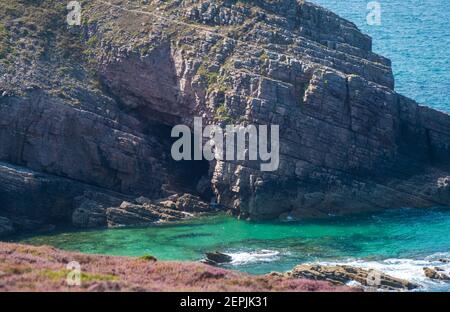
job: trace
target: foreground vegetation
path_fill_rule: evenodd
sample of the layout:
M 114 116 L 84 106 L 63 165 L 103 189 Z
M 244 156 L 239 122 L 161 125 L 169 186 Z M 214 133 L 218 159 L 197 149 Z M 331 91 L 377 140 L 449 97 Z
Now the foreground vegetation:
M 121 257 L 90 255 L 63 251 L 47 246 L 38 247 L 16 244 L 0 243 L 0 291 L 349 291 L 348 287 L 335 287 L 328 283 L 301 279 L 291 279 L 276 275 L 254 276 L 239 272 L 219 268 L 195 262 L 174 262 L 158 261 L 151 257 Z M 68 264 L 73 261 L 79 262 L 80 270 L 81 286 L 68 286 L 67 277 L 74 279 Z

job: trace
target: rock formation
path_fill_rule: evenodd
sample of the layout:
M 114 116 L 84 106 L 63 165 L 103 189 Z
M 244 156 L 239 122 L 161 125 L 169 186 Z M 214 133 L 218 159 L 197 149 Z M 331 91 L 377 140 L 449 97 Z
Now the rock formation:
M 202 261 L 205 263 L 209 264 L 216 265 L 224 263 L 228 263 L 232 262 L 232 257 L 226 254 L 219 252 L 208 252 L 205 254 L 206 258 Z
M 375 270 L 367 270 L 349 266 L 341 265 L 334 266 L 312 265 L 305 264 L 296 266 L 292 271 L 288 272 L 288 276 L 299 278 L 303 278 L 315 280 L 327 281 L 337 285 L 345 285 L 351 282 L 356 282 L 363 286 L 371 288 L 375 290 L 386 290 L 390 291 L 395 290 L 411 290 L 419 287 L 419 286 L 408 281 L 396 278 Z
M 431 279 L 435 280 L 446 281 L 450 281 L 450 276 L 449 276 L 444 273 L 440 272 L 441 270 L 438 268 L 437 267 L 433 268 L 427 267 L 425 267 L 423 268 L 425 276 Z
M 223 0 L 121 1 L 80 1 L 83 9 L 82 26 L 67 26 L 65 4 L 57 1 L 19 1 L 1 3 L 0 100 L 0 199 L 1 233 L 24 229 L 34 229 L 50 223 L 65 222 L 77 225 L 98 226 L 136 217 L 136 208 L 147 220 L 154 220 L 153 210 L 137 202 L 122 208 L 121 203 L 142 196 L 154 200 L 175 194 L 192 194 L 243 217 L 255 219 L 320 217 L 403 207 L 447 206 L 450 202 L 450 119 L 448 115 L 420 105 L 394 91 L 394 82 L 390 60 L 371 52 L 371 38 L 359 31 L 355 25 L 316 5 L 294 0 Z M 171 129 L 176 124 L 192 125 L 195 116 L 203 117 L 208 124 L 280 124 L 280 168 L 273 172 L 260 172 L 258 161 L 175 161 L 170 157 Z M 80 204 L 78 199 L 87 193 L 106 194 Z

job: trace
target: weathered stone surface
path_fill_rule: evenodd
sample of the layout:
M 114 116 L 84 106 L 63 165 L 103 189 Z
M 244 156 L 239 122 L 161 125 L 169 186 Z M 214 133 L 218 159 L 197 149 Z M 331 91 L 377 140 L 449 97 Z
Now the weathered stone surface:
M 291 271 L 286 274 L 295 278 L 303 278 L 315 280 L 321 280 L 330 282 L 336 285 L 344 285 L 352 281 L 358 282 L 359 284 L 376 289 L 387 290 L 411 290 L 417 288 L 418 286 L 408 281 L 396 278 L 375 270 L 368 270 L 342 265 L 334 266 L 312 265 L 298 265 Z
M 439 273 L 437 268 L 424 267 L 423 269 L 424 271 L 425 276 L 431 279 L 443 281 L 450 281 L 450 276 L 449 276 L 444 273 L 440 272 Z
M 74 205 L 74 198 L 83 195 L 86 189 L 96 187 L 134 198 L 142 196 L 152 201 L 175 193 L 200 195 L 208 203 L 212 198 L 223 208 L 243 217 L 262 219 L 282 217 L 289 220 L 383 210 L 388 208 L 450 206 L 450 116 L 430 109 L 396 93 L 390 60 L 372 52 L 371 38 L 359 31 L 355 25 L 314 4 L 290 0 L 238 2 L 230 1 L 181 1 L 174 5 L 169 1 L 150 1 L 145 5 L 118 0 L 111 4 L 96 1 L 83 3 L 83 16 L 90 22 L 68 32 L 66 25 L 41 26 L 59 38 L 58 43 L 39 39 L 39 52 L 31 53 L 25 48 L 15 48 L 22 56 L 8 62 L 14 66 L 7 66 L 0 60 L 0 132 L 0 162 L 35 172 L 32 176 L 21 173 L 12 178 L 11 172 L 0 169 L 0 201 L 0 213 L 23 229 L 63 220 L 85 227 L 125 223 L 158 219 L 150 203 L 137 202 L 134 208 L 118 209 L 93 200 Z M 260 172 L 259 161 L 174 162 L 170 157 L 170 127 L 181 123 L 191 126 L 195 116 L 202 116 L 205 123 L 228 124 L 276 124 L 280 126 L 280 168 L 273 172 Z M 187 195 L 176 200 L 170 199 L 159 205 L 168 209 L 201 212 L 210 209 Z M 31 44 L 37 37 L 23 35 L 18 22 L 11 16 L 4 16 L 10 36 Z M 43 12 L 52 12 L 49 19 L 64 23 L 67 12 L 65 6 L 42 3 Z M 25 13 L 34 11 L 33 3 L 22 4 Z

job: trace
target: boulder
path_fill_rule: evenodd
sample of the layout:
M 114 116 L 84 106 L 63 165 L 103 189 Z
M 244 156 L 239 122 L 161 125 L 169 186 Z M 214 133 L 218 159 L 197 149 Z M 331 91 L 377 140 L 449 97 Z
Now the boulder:
M 205 254 L 207 263 L 216 264 L 228 263 L 232 261 L 232 257 L 228 255 L 224 254 L 220 252 L 208 252 Z
M 291 271 L 287 273 L 290 276 L 296 278 L 303 278 L 315 280 L 321 280 L 330 282 L 336 285 L 344 285 L 350 282 L 356 282 L 366 287 L 382 290 L 411 290 L 419 287 L 419 286 L 406 280 L 393 277 L 376 270 L 369 270 L 343 265 L 335 265 L 331 266 L 303 264 L 297 266 Z
M 446 281 L 450 281 L 450 276 L 446 275 L 445 273 L 437 272 L 440 271 L 439 268 L 435 268 L 425 267 L 423 268 L 425 276 L 431 279 L 435 280 Z

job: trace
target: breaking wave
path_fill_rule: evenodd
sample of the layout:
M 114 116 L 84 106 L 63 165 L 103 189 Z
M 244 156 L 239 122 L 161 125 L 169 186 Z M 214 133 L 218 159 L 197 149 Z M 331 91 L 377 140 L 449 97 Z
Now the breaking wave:
M 433 280 L 425 276 L 424 271 L 424 267 L 437 268 L 442 274 L 450 275 L 450 253 L 436 253 L 422 259 L 399 259 L 395 258 L 378 261 L 356 260 L 350 260 L 339 262 L 318 262 L 322 265 L 346 265 L 366 269 L 374 269 L 395 277 L 407 280 L 421 286 L 417 291 L 450 291 L 450 282 Z

